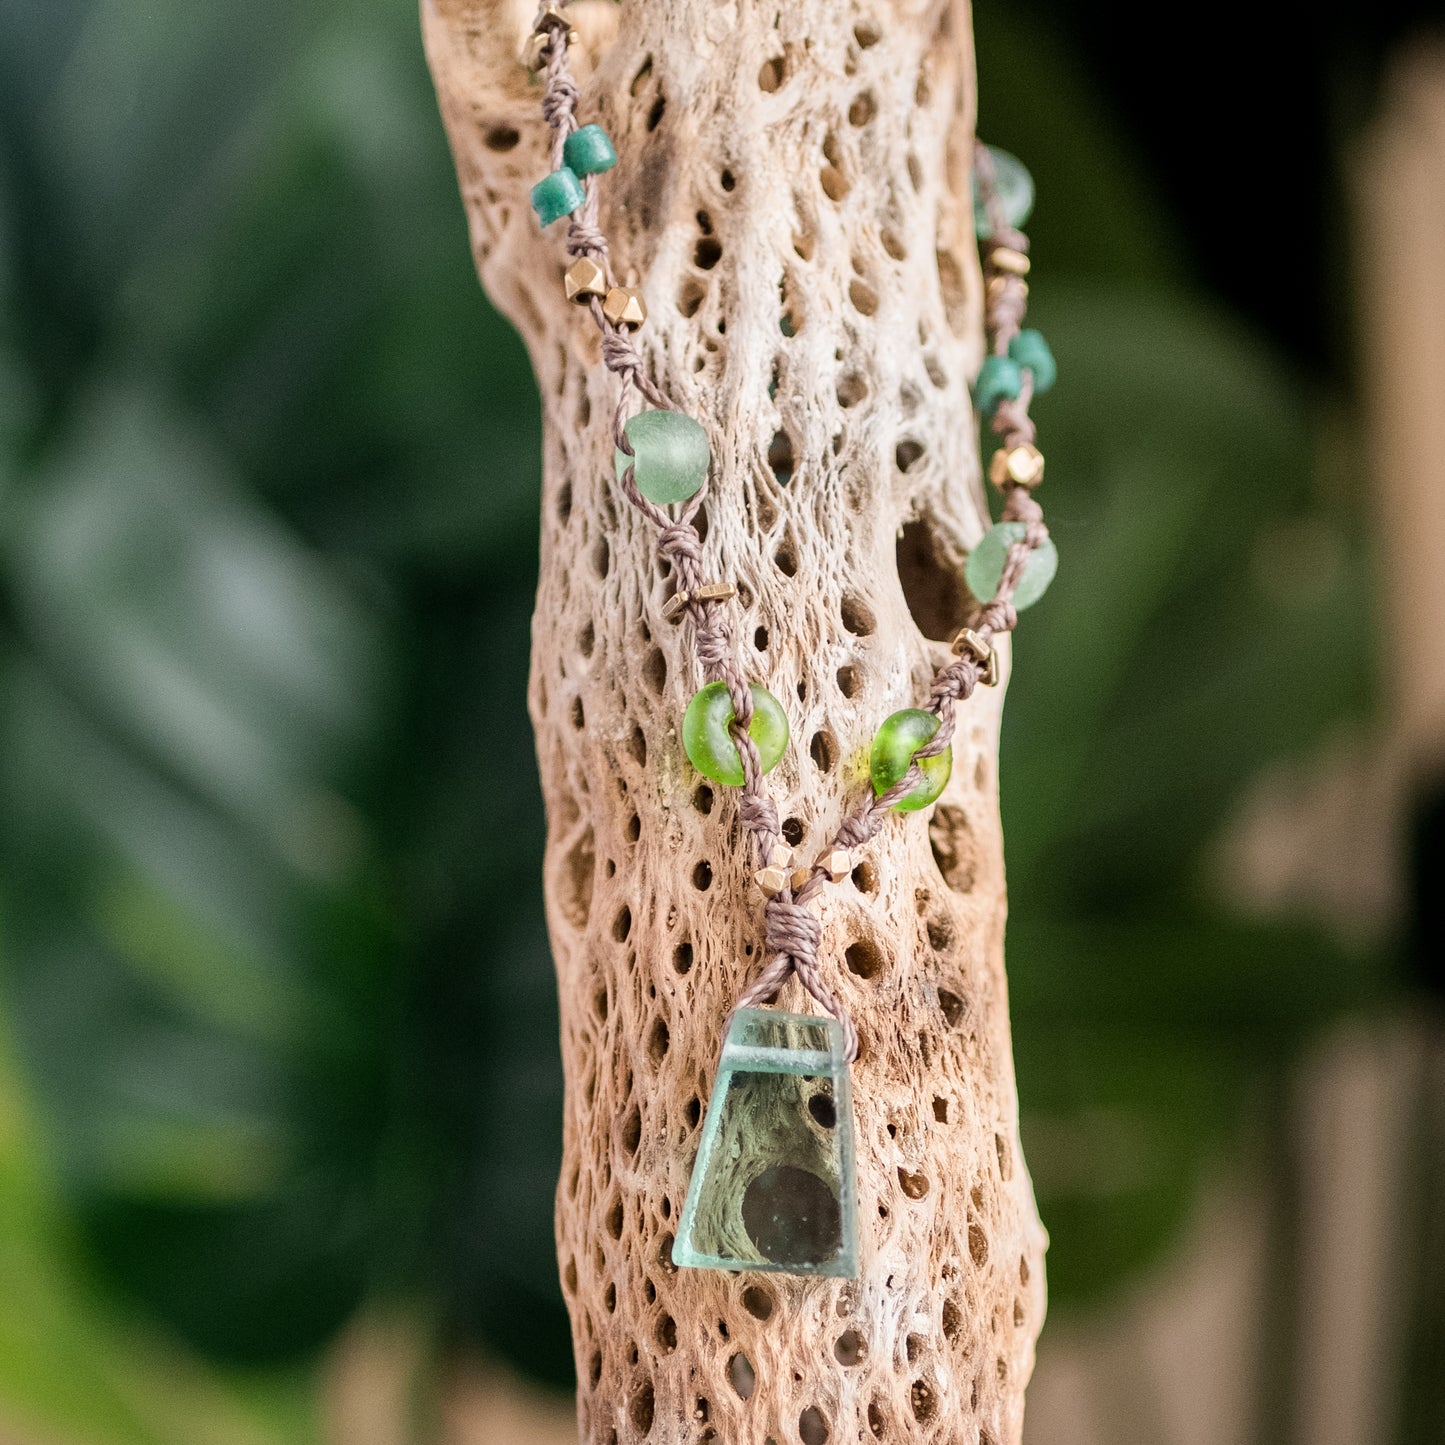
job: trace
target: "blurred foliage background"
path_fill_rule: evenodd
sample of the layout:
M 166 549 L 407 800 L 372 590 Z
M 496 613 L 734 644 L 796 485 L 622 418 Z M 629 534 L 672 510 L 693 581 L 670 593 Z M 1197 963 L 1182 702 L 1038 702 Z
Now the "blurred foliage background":
M 540 458 L 539 412 L 522 347 L 480 296 L 410 0 L 251 0 L 243 8 L 154 0 L 10 0 L 0 17 L 0 1418 L 52 1441 L 293 1442 L 318 1438 L 318 1360 L 362 1308 L 406 1311 L 436 1356 L 477 1345 L 545 1382 L 568 1383 L 571 1357 L 550 1235 L 562 1098 L 554 994 L 540 903 L 541 810 L 524 702 Z M 1050 1233 L 1051 1312 L 1085 1318 L 1161 1259 L 1220 1161 L 1272 1151 L 1274 1109 L 1300 1045 L 1340 1012 L 1385 1007 L 1403 985 L 1387 949 L 1344 942 L 1304 919 L 1264 922 L 1230 905 L 1205 860 L 1260 772 L 1370 713 L 1370 639 L 1367 534 L 1346 390 L 1316 347 L 1331 327 L 1259 312 L 1193 256 L 1192 231 L 1085 55 L 1035 6 L 978 15 L 984 135 L 1026 158 L 1038 182 L 1035 318 L 1054 343 L 1064 380 L 1037 408 L 1050 459 L 1050 515 L 1065 566 L 1019 638 L 1003 757 L 1013 1008 L 1026 1147 Z

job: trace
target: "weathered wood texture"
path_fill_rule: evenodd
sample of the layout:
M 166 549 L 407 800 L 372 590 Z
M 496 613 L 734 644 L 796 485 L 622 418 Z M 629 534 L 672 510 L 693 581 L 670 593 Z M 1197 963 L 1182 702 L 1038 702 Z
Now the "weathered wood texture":
M 728 1008 L 759 962 L 760 921 L 729 791 L 703 786 L 684 760 L 677 725 L 698 679 L 685 628 L 661 618 L 668 591 L 648 529 L 613 484 L 609 424 L 615 396 L 590 318 L 562 298 L 562 228 L 539 235 L 526 190 L 547 168 L 538 89 L 517 59 L 534 10 L 502 0 L 423 0 L 426 38 L 484 285 L 529 344 L 546 411 L 542 554 L 530 694 L 549 824 L 545 885 L 560 988 L 567 1083 L 564 1163 L 556 1210 L 561 1275 L 574 1326 L 582 1438 L 597 1445 L 849 1441 L 1016 1442 L 1043 1308 L 1043 1235 L 1020 1153 L 1003 969 L 1004 895 L 996 764 L 1000 689 L 983 689 L 965 706 L 950 788 L 931 814 L 896 818 L 823 905 L 824 955 L 863 1038 L 855 1079 L 864 1273 L 856 1283 L 673 1270 L 669 1255 Z M 583 115 L 608 127 L 622 160 L 603 180 L 601 217 L 620 276 L 641 284 L 652 313 L 638 340 L 663 388 L 709 429 L 716 466 L 706 513 L 710 576 L 739 583 L 735 632 L 750 668 L 787 705 L 795 741 L 772 779 L 788 830 L 812 859 L 865 782 L 867 745 L 885 715 L 918 699 L 966 607 L 959 567 L 985 516 L 967 384 L 982 355 L 980 287 L 968 199 L 974 105 L 969 14 L 962 1 L 756 0 L 584 0 L 575 6 Z

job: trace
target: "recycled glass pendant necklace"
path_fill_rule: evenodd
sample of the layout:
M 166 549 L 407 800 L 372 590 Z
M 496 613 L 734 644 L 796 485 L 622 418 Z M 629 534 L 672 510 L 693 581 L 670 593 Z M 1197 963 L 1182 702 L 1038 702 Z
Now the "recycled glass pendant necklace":
M 1000 440 L 988 470 L 1003 499 L 1001 519 L 968 555 L 964 577 L 978 605 L 919 707 L 896 712 L 881 724 L 870 751 L 871 791 L 838 826 L 830 846 L 811 862 L 796 857 L 781 836 L 778 813 L 764 780 L 788 747 L 788 721 L 779 701 L 740 670 L 727 611 L 735 586 L 705 579 L 703 543 L 695 524 L 712 461 L 707 433 L 650 378 L 630 334 L 647 320 L 640 291 L 616 284 L 598 217 L 598 177 L 618 163 L 614 146 L 600 125 L 577 123 L 578 90 L 566 58 L 575 37 L 562 4 L 543 4 L 528 43 L 528 62 L 543 78 L 543 113 L 551 132 L 551 172 L 532 189 L 532 204 L 543 227 L 567 218 L 565 295 L 588 310 L 601 333 L 603 363 L 620 381 L 613 422 L 616 480 L 624 497 L 657 529 L 659 555 L 671 565 L 676 587 L 663 612 L 670 621 L 687 615 L 704 685 L 686 707 L 681 733 L 688 760 L 705 778 L 740 789 L 739 816 L 763 905 L 766 964 L 732 1010 L 673 1252 L 677 1266 L 853 1277 L 859 1269 L 850 1066 L 857 1054 L 857 1031 L 823 974 L 815 899 L 852 872 L 855 854 L 876 836 L 892 812 L 914 812 L 936 801 L 950 776 L 956 708 L 980 685 L 996 685 L 1000 671 L 993 639 L 1016 626 L 1017 612 L 1038 599 L 1051 581 L 1058 560 L 1033 491 L 1044 475 L 1028 403 L 1055 382 L 1056 365 L 1040 333 L 1021 329 L 1027 298 L 1028 240 L 1019 230 L 1032 207 L 1033 181 L 1015 158 L 983 145 L 975 146 L 975 227 L 983 253 L 989 351 L 974 385 L 975 408 Z M 799 1014 L 766 1008 L 793 974 L 824 1014 Z

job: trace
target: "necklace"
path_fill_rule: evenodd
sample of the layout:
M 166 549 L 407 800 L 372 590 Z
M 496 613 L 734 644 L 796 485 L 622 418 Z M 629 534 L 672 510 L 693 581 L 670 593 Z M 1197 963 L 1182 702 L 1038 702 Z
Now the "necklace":
M 1056 365 L 1041 334 L 1021 328 L 1027 300 L 1028 242 L 1020 229 L 1032 204 L 1032 181 L 1015 158 L 980 144 L 975 147 L 975 227 L 983 251 L 990 350 L 974 384 L 974 406 L 1000 440 L 988 470 L 1003 499 L 1002 516 L 969 555 L 964 576 L 979 606 L 931 682 L 924 705 L 893 713 L 879 728 L 869 753 L 871 792 L 853 808 L 812 863 L 798 861 L 784 839 L 765 778 L 788 748 L 789 722 L 777 698 L 749 680 L 739 665 L 727 608 L 737 588 L 705 576 L 703 540 L 695 523 L 707 491 L 712 458 L 707 433 L 651 379 L 631 335 L 648 316 L 639 290 L 616 284 L 599 218 L 598 177 L 617 164 L 617 151 L 601 126 L 577 122 L 578 89 L 566 60 L 574 36 L 562 4 L 543 4 L 529 42 L 528 61 L 543 79 L 542 111 L 551 132 L 551 172 L 532 189 L 532 205 L 543 227 L 567 219 L 565 295 L 588 310 L 601 335 L 603 363 L 620 381 L 613 421 L 616 480 L 622 494 L 656 529 L 658 552 L 676 582 L 663 616 L 690 620 L 694 652 L 706 682 L 688 704 L 680 731 L 689 761 L 708 780 L 739 789 L 739 817 L 764 905 L 765 965 L 733 1007 L 672 1255 L 677 1266 L 852 1277 L 859 1271 L 850 1070 L 858 1038 L 846 1010 L 823 976 L 816 899 L 854 870 L 856 853 L 876 836 L 892 812 L 911 813 L 934 803 L 950 778 L 956 709 L 979 686 L 1000 681 L 995 638 L 1016 626 L 1018 611 L 1039 599 L 1053 577 L 1057 558 L 1033 490 L 1044 475 L 1028 404 L 1055 381 Z M 793 974 L 825 1014 L 786 1013 L 768 1007 Z

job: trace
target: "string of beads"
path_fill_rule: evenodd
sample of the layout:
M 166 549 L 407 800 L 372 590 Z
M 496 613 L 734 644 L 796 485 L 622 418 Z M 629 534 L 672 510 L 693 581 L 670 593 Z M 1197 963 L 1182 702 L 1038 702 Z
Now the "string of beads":
M 954 638 L 950 661 L 933 675 L 923 707 L 895 712 L 879 729 L 870 754 L 871 791 L 847 816 L 814 862 L 799 866 L 781 834 L 777 808 L 763 779 L 787 748 L 787 719 L 776 699 L 742 673 L 726 606 L 737 590 L 730 583 L 706 580 L 697 515 L 707 495 L 711 456 L 705 431 L 651 380 L 632 336 L 648 314 L 639 290 L 617 284 L 599 217 L 598 177 L 617 163 L 616 150 L 600 126 L 577 122 L 578 90 L 566 56 L 576 37 L 561 3 L 545 3 L 537 16 L 526 59 L 543 80 L 543 115 L 551 131 L 551 173 L 533 188 L 532 203 L 543 226 L 567 218 L 565 295 L 588 310 L 601 335 L 603 364 L 620 380 L 612 426 L 621 493 L 656 528 L 658 552 L 672 568 L 676 589 L 664 612 L 691 618 L 694 650 L 705 682 L 684 717 L 684 744 L 692 763 L 713 780 L 739 787 L 739 816 L 753 851 L 756 881 L 765 899 L 764 936 L 767 961 L 734 1008 L 769 1003 L 793 973 L 813 999 L 840 1022 L 850 1062 L 857 1054 L 857 1031 L 820 969 L 821 926 L 813 905 L 825 888 L 849 876 L 856 852 L 874 839 L 892 810 L 912 811 L 934 802 L 948 780 L 957 708 L 979 684 L 996 685 L 1000 675 L 994 639 L 1014 628 L 1019 610 L 1038 598 L 1052 577 L 1057 559 L 1034 492 L 1045 470 L 1029 411 L 1030 399 L 1053 384 L 1057 368 L 1040 333 L 1021 329 L 1027 301 L 1028 239 L 1019 229 L 1032 203 L 1032 182 L 1014 158 L 979 144 L 975 150 L 975 219 L 986 268 L 986 324 L 992 347 L 975 385 L 975 405 L 1000 440 L 989 471 L 1003 498 L 1002 516 L 969 556 L 965 580 L 982 604 L 974 620 Z M 651 409 L 633 410 L 634 391 Z

